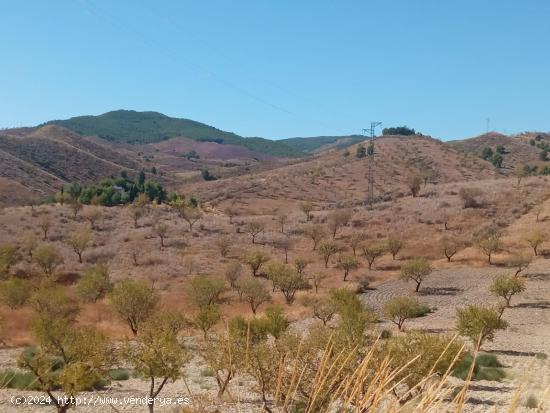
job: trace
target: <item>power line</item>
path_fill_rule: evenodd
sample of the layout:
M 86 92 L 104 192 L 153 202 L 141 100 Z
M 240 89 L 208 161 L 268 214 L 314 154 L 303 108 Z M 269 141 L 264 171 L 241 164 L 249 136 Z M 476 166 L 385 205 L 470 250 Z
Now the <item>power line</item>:
M 224 78 L 217 73 L 203 66 L 190 61 L 179 55 L 177 56 L 170 51 L 166 49 L 164 44 L 160 43 L 129 26 L 120 21 L 120 19 L 94 4 L 92 0 L 78 0 L 81 5 L 91 14 L 97 18 L 106 21 L 111 25 L 117 29 L 129 32 L 141 41 L 147 44 L 176 64 L 181 64 L 182 62 L 189 67 L 197 72 L 205 75 L 223 85 L 253 100 L 271 108 L 302 120 L 317 124 L 321 124 L 328 128 L 333 127 L 320 120 L 311 118 L 294 112 L 261 97 L 240 86 L 235 83 Z

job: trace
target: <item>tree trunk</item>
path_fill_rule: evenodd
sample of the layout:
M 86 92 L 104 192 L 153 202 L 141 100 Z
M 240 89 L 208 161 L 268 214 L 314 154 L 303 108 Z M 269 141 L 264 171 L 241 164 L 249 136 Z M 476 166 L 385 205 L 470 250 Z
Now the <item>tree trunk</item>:
M 416 288 L 415 287 L 415 292 L 418 292 L 421 284 L 422 283 L 417 281 Z

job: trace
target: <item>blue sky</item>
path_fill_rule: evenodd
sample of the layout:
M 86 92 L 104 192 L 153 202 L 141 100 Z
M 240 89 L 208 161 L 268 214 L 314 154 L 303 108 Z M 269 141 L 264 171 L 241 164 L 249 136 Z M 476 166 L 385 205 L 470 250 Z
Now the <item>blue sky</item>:
M 18 1 L 0 0 L 3 19 L 0 28 L 0 127 L 20 126 L 85 114 L 97 114 L 116 109 L 152 110 L 200 121 L 246 136 L 261 136 L 271 138 L 359 133 L 372 120 L 382 121 L 385 127 L 404 124 L 443 140 L 466 137 L 485 132 L 488 117 L 491 129 L 509 133 L 550 129 L 550 105 L 547 101 L 550 90 L 550 2 L 543 0 L 460 0 L 408 0 L 338 1 L 310 0 L 246 1 L 90 0 Z

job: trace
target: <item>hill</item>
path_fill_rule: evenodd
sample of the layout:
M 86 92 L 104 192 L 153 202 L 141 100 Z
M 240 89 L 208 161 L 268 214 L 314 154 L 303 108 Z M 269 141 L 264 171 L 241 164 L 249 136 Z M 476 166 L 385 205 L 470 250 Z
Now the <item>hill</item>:
M 356 146 L 350 146 L 349 151 L 339 150 L 332 150 L 320 153 L 315 156 L 298 163 L 283 166 L 250 176 L 246 176 L 206 183 L 198 183 L 182 188 L 184 192 L 196 193 L 201 199 L 218 202 L 223 199 L 241 196 L 248 199 L 285 200 L 285 203 L 305 200 L 332 205 L 361 205 L 367 197 L 367 158 L 359 159 L 355 157 Z M 496 173 L 490 163 L 474 156 L 457 151 L 446 144 L 432 138 L 416 136 L 412 137 L 387 136 L 376 138 L 375 162 L 374 171 L 376 177 L 375 188 L 376 197 L 382 200 L 396 198 L 408 193 L 407 180 L 413 173 L 425 177 L 427 182 L 442 183 L 480 180 L 494 177 Z
M 64 127 L 78 134 L 88 136 L 97 136 L 108 141 L 120 143 L 139 144 L 155 143 L 176 137 L 185 137 L 196 141 L 211 142 L 241 146 L 253 151 L 277 157 L 296 157 L 303 156 L 302 152 L 281 142 L 255 137 L 246 138 L 230 132 L 223 131 L 208 125 L 188 119 L 173 118 L 157 112 L 140 112 L 128 110 L 118 110 L 105 113 L 98 116 L 83 116 L 75 117 L 65 120 L 55 120 L 45 123 Z
M 348 136 L 329 136 L 307 137 L 300 137 L 284 139 L 279 141 L 297 150 L 308 153 L 314 153 L 329 149 L 339 149 L 344 148 L 365 140 L 365 137 L 361 135 L 350 135 Z
M 37 129 L 31 128 L 4 131 L 0 131 L 0 188 L 4 191 L 17 192 L 11 197 L 1 197 L 0 202 L 5 204 L 36 201 L 58 190 L 64 183 L 79 182 L 85 184 L 94 182 L 111 175 L 117 175 L 123 170 L 136 173 L 143 168 L 138 159 L 116 151 L 107 145 L 103 145 L 90 139 L 76 135 L 68 130 L 52 125 L 48 125 Z
M 542 146 L 546 144 L 550 144 L 550 135 L 545 133 L 529 132 L 519 135 L 511 136 L 502 134 L 495 132 L 491 132 L 475 137 L 466 139 L 447 142 L 446 144 L 451 147 L 462 152 L 475 155 L 480 156 L 483 149 L 488 147 L 495 151 L 497 146 L 504 146 L 502 169 L 505 172 L 510 171 L 518 167 L 522 167 L 527 164 L 533 166 L 543 167 L 550 163 L 541 160 L 540 155 Z

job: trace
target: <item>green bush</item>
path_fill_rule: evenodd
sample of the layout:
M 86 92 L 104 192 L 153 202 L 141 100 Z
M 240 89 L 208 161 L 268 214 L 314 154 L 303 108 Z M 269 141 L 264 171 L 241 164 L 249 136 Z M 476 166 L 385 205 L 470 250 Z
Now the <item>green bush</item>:
M 0 372 L 0 388 L 5 388 L 23 390 L 40 390 L 35 374 L 24 372 L 19 372 L 12 370 L 4 370 Z
M 113 369 L 109 371 L 109 377 L 113 380 L 117 381 L 121 381 L 128 380 L 130 377 L 130 371 L 127 369 Z
M 472 380 L 476 381 L 479 380 L 500 381 L 506 377 L 502 364 L 498 360 L 496 356 L 489 354 L 481 354 L 477 356 L 473 370 L 472 376 Z M 467 378 L 474 359 L 472 355 L 468 352 L 459 363 L 457 363 L 452 373 L 452 375 L 463 380 Z

